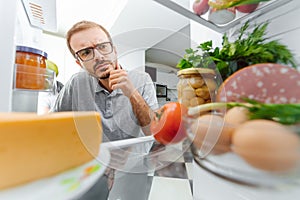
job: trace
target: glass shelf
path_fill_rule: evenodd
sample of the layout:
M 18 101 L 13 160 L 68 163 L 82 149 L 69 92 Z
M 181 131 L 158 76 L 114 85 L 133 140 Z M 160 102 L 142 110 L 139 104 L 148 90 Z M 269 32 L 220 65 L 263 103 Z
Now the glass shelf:
M 242 24 L 251 19 L 259 17 L 273 10 L 278 8 L 291 2 L 293 0 L 273 0 L 266 2 L 262 3 L 261 2 L 259 6 L 254 12 L 246 14 L 238 12 L 235 19 L 228 23 L 220 25 L 212 22 L 208 20 L 208 14 L 203 15 L 199 16 L 194 13 L 193 14 L 192 8 L 187 8 L 184 6 L 171 0 L 153 0 L 160 4 L 182 15 L 203 25 L 217 32 L 222 33 L 223 33 L 236 26 L 240 24 Z
M 55 72 L 49 69 L 32 66 L 19 64 L 15 64 L 15 69 L 13 85 L 13 90 L 16 91 L 24 91 L 39 92 L 37 91 L 44 92 L 53 92 L 54 90 L 56 79 Z

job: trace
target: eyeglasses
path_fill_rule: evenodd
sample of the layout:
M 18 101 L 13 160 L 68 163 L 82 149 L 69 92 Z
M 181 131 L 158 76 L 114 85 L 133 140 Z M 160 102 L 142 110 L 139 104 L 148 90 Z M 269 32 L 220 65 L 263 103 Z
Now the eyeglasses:
M 103 54 L 101 55 L 106 55 L 112 53 L 113 49 L 112 43 L 110 42 L 102 42 L 104 43 L 96 44 L 94 47 L 90 47 L 83 49 L 80 50 L 75 53 L 76 57 L 77 57 L 82 61 L 84 62 L 87 61 L 94 59 L 95 53 L 95 49 L 97 49 L 99 53 Z

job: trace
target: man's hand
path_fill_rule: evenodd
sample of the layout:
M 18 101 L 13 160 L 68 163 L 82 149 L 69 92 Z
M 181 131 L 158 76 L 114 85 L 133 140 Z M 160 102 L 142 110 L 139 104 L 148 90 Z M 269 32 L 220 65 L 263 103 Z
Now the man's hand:
M 151 135 L 150 129 L 150 125 L 152 113 L 153 112 L 147 104 L 143 97 L 139 93 L 134 86 L 131 81 L 130 81 L 126 71 L 120 68 L 120 67 L 117 63 L 117 65 L 116 69 L 111 71 L 110 73 L 109 82 L 109 87 L 113 90 L 120 88 L 122 91 L 124 95 L 128 97 L 131 103 L 133 112 L 138 120 L 139 124 L 142 128 L 143 131 L 145 135 Z
M 118 63 L 116 69 L 111 71 L 110 73 L 109 82 L 109 87 L 113 90 L 117 89 L 121 89 L 125 96 L 126 96 L 129 98 L 135 90 L 135 89 L 132 83 L 129 79 L 127 72 L 119 67 Z

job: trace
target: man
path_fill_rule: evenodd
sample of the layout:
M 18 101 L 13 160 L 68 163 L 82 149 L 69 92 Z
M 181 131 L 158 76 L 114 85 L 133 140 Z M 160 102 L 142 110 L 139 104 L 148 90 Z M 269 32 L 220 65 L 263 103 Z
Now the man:
M 74 74 L 61 91 L 54 106 L 51 111 L 57 112 L 62 111 L 82 111 L 95 110 L 100 111 L 103 129 L 103 141 L 111 141 L 143 136 L 151 134 L 149 128 L 151 120 L 152 110 L 156 109 L 158 105 L 154 86 L 150 77 L 147 73 L 139 71 L 133 71 L 127 72 L 118 64 L 116 47 L 113 45 L 111 35 L 101 26 L 93 22 L 86 21 L 82 21 L 75 24 L 67 33 L 67 44 L 70 51 L 80 66 L 85 71 Z M 147 152 L 151 146 L 146 147 L 137 151 L 142 151 Z
M 150 117 L 152 110 L 158 107 L 154 86 L 149 75 L 147 73 L 135 70 L 127 72 L 118 64 L 116 48 L 113 45 L 111 37 L 107 31 L 101 26 L 93 22 L 81 21 L 73 26 L 67 33 L 67 44 L 70 51 L 84 72 L 80 72 L 72 76 L 70 80 L 65 85 L 64 89 L 61 91 L 57 101 L 52 111 L 80 111 L 95 110 L 100 112 L 102 119 L 104 135 L 105 135 L 104 141 L 110 141 L 147 135 L 151 134 L 149 130 Z

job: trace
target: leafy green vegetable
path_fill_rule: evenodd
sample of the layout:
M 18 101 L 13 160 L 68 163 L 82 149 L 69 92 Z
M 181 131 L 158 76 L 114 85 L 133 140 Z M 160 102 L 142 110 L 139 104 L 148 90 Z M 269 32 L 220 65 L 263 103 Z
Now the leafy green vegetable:
M 249 119 L 265 119 L 274 121 L 278 122 L 282 124 L 289 125 L 295 124 L 300 122 L 300 104 L 271 104 L 261 103 L 254 100 L 249 99 L 245 99 L 246 103 L 232 102 L 225 103 L 221 102 L 211 103 L 205 104 L 190 108 L 189 113 L 190 115 L 194 115 L 205 111 L 214 110 L 224 108 L 230 108 L 238 106 L 247 108 L 249 112 Z
M 191 68 L 192 66 L 192 64 L 186 60 L 185 59 L 181 59 L 177 65 L 180 69 L 182 69 Z
M 177 65 L 178 69 L 183 69 L 191 67 L 201 67 L 215 69 L 219 72 L 223 80 L 227 78 L 235 72 L 249 65 L 260 63 L 279 63 L 289 65 L 292 67 L 296 68 L 296 64 L 293 55 L 287 47 L 276 40 L 269 41 L 265 38 L 268 22 L 263 23 L 255 26 L 252 32 L 248 33 L 249 26 L 249 22 L 247 22 L 239 29 L 239 34 L 236 40 L 231 43 L 226 33 L 223 36 L 222 47 L 213 48 L 213 42 L 209 41 L 202 43 L 195 49 L 190 48 L 186 49 L 186 53 L 183 58 Z

